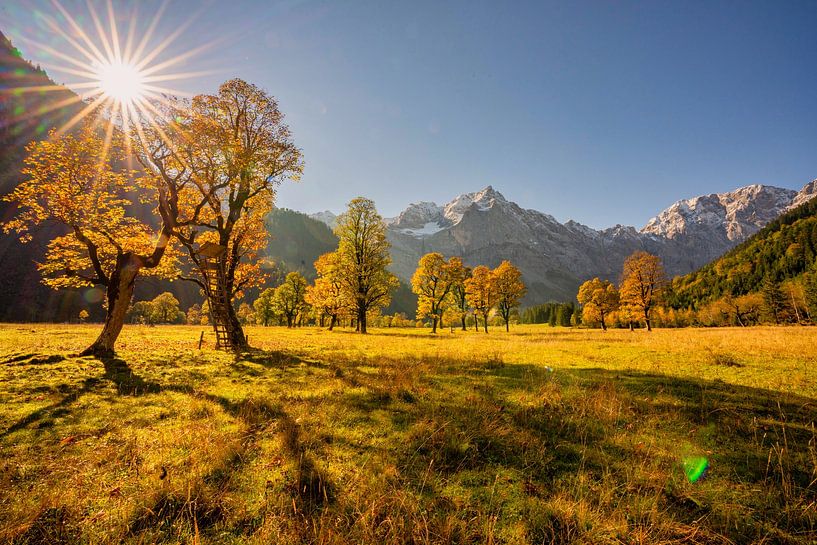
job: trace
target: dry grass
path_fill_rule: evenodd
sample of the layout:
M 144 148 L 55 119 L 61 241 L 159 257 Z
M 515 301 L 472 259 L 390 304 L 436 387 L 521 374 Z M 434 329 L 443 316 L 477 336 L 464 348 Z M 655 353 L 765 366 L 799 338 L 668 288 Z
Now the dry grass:
M 777 328 L 600 332 L 531 326 L 482 334 L 444 331 L 435 337 L 419 330 L 378 330 L 365 338 L 343 330 L 331 333 L 314 329 L 249 328 L 250 342 L 261 350 L 239 357 L 196 347 L 200 327 L 126 327 L 117 360 L 71 357 L 94 337 L 97 326 L 30 326 L 0 325 L 0 543 L 380 543 L 813 543 L 817 538 L 817 386 L 813 371 L 817 357 L 817 328 Z M 685 470 L 702 457 L 710 464 L 702 479 L 691 482 Z

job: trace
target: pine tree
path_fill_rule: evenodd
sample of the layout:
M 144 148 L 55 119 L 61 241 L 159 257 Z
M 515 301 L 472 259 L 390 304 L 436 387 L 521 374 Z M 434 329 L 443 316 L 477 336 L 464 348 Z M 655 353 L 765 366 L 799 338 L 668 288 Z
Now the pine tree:
M 775 281 L 770 277 L 766 277 L 763 282 L 761 290 L 764 302 L 764 306 L 767 314 L 773 318 L 775 323 L 779 324 L 785 320 L 787 312 L 787 301 L 785 295 L 780 287 L 779 283 Z

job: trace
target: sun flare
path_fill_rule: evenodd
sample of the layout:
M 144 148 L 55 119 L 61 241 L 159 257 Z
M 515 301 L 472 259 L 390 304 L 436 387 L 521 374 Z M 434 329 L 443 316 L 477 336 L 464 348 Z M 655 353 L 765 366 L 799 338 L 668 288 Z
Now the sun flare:
M 37 115 L 68 107 L 77 108 L 77 113 L 58 127 L 58 133 L 65 133 L 84 119 L 91 118 L 110 127 L 117 126 L 127 133 L 141 122 L 152 124 L 160 106 L 178 96 L 189 95 L 173 87 L 175 81 L 213 73 L 209 71 L 174 71 L 197 54 L 212 47 L 215 41 L 205 41 L 199 46 L 174 55 L 169 54 L 169 47 L 192 22 L 192 18 L 164 38 L 153 36 L 164 8 L 157 11 L 152 19 L 139 22 L 135 5 L 126 13 L 117 15 L 113 0 L 103 0 L 101 13 L 96 12 L 98 5 L 88 2 L 88 14 L 84 17 L 75 17 L 57 0 L 52 0 L 54 12 L 41 14 L 42 24 L 58 38 L 59 45 L 53 45 L 24 36 L 18 38 L 41 51 L 46 60 L 40 63 L 42 67 L 64 78 L 65 84 L 76 95 L 55 101 L 44 110 L 38 110 Z M 65 93 L 65 86 L 54 84 L 18 87 L 14 89 L 14 93 Z M 14 123 L 26 123 L 33 113 L 23 113 L 15 117 Z M 120 21 L 129 21 L 124 35 L 119 28 Z
M 135 65 L 124 62 L 98 64 L 95 69 L 100 89 L 104 95 L 120 103 L 130 104 L 141 99 L 145 93 L 145 77 Z

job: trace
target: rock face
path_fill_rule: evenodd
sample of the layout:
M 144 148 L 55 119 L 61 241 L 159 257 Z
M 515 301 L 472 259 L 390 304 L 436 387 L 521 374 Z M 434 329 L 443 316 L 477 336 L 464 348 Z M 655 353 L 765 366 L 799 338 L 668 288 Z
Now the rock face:
M 796 195 L 787 209 L 788 210 L 795 208 L 811 200 L 812 198 L 817 197 L 817 178 L 804 186 Z
M 645 250 L 661 257 L 670 275 L 685 274 L 716 258 L 756 232 L 767 223 L 794 205 L 817 195 L 817 180 L 807 185 L 801 192 L 761 185 L 747 186 L 728 193 L 707 195 L 677 202 L 649 221 L 642 230 L 620 225 L 602 230 L 596 230 L 571 220 L 563 224 L 548 214 L 520 207 L 489 186 L 480 191 L 461 195 L 442 206 L 429 202 L 412 203 L 397 217 L 386 220 L 389 239 L 392 245 L 392 271 L 405 281 L 409 280 L 422 254 L 433 251 L 461 256 L 468 265 L 484 264 L 493 267 L 508 258 L 522 270 L 528 289 L 526 303 L 531 304 L 553 300 L 572 300 L 580 283 L 595 276 L 618 281 L 624 259 L 636 250 Z M 312 216 L 322 220 L 323 214 Z

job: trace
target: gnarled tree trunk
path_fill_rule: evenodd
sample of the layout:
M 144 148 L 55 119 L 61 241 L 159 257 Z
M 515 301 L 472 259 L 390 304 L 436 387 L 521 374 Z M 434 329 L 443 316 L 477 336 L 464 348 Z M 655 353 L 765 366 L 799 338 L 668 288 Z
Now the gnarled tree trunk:
M 131 252 L 117 255 L 115 268 L 108 281 L 106 298 L 107 302 L 106 318 L 102 332 L 92 344 L 80 354 L 102 357 L 112 357 L 114 353 L 114 346 L 123 327 L 126 315 L 134 292 L 135 280 L 143 264 Z

